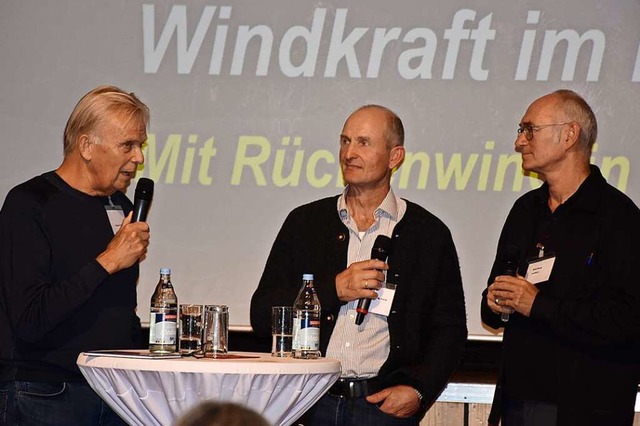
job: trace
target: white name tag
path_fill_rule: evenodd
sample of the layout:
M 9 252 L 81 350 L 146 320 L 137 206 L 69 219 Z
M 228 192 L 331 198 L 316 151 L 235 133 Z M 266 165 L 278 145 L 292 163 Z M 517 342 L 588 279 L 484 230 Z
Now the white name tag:
M 385 316 L 389 315 L 392 303 L 395 296 L 396 286 L 395 284 L 387 283 L 385 287 L 380 288 L 382 289 L 377 290 L 378 298 L 371 301 L 369 308 L 369 313 L 372 313 Z
M 533 284 L 544 282 L 548 280 L 551 274 L 556 257 L 555 255 L 551 254 L 542 258 L 534 259 L 528 261 L 528 266 L 526 274 L 525 279 Z
M 122 207 L 118 205 L 107 205 L 105 207 L 114 235 L 117 233 L 121 226 L 124 219 L 124 213 Z

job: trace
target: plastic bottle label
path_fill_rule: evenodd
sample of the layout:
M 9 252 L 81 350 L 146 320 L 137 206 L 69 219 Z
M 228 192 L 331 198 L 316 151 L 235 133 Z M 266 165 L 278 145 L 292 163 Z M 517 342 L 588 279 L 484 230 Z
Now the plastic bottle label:
M 320 322 L 319 318 L 314 318 L 310 312 L 301 312 L 299 317 L 296 320 L 294 324 L 294 343 L 293 350 L 319 350 L 320 326 Z

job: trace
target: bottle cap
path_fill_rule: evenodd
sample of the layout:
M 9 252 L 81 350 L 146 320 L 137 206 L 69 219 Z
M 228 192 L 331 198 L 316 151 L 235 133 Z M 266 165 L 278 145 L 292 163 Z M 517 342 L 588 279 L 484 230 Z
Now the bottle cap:
M 160 270 L 160 274 L 162 275 L 166 275 L 171 274 L 171 269 L 169 268 L 161 268 Z
M 313 280 L 314 278 L 313 274 L 303 274 L 303 280 L 308 281 Z

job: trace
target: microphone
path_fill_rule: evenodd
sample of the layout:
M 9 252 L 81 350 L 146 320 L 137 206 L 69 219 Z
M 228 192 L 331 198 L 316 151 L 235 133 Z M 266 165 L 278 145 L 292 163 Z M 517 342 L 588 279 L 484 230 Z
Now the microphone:
M 506 258 L 503 271 L 502 271 L 501 275 L 516 276 L 517 274 L 519 258 L 519 251 L 518 247 L 513 245 L 507 246 L 505 258 Z M 501 322 L 508 322 L 510 314 L 506 313 L 501 313 Z
M 386 261 L 390 253 L 392 240 L 388 236 L 382 235 L 378 235 L 372 248 L 371 259 L 376 259 Z M 367 298 L 360 298 L 356 309 L 357 313 L 355 321 L 356 325 L 359 325 L 363 322 L 364 318 L 367 314 L 371 299 Z
M 144 177 L 139 179 L 135 191 L 133 215 L 131 222 L 146 221 L 147 216 L 153 196 L 154 188 L 154 182 L 150 179 Z

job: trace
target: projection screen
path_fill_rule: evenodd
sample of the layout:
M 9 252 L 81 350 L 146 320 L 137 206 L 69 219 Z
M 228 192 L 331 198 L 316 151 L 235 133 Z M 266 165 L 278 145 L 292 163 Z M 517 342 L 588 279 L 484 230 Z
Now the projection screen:
M 600 134 L 592 160 L 612 184 L 640 203 L 638 124 L 640 113 L 640 4 L 637 0 L 503 1 L 344 1 L 340 2 L 242 1 L 217 2 L 189 1 L 62 0 L 53 2 L 10 0 L 0 3 L 0 125 L 4 146 L 0 161 L 0 198 L 18 183 L 58 166 L 62 158 L 62 131 L 73 106 L 84 93 L 101 84 L 113 84 L 136 93 L 152 110 L 145 164 L 138 174 L 156 181 L 155 199 L 149 217 L 152 239 L 147 259 L 141 265 L 138 314 L 147 322 L 150 296 L 161 267 L 171 267 L 179 302 L 229 304 L 232 325 L 249 326 L 248 306 L 273 241 L 288 212 L 298 205 L 342 191 L 337 155 L 339 133 L 348 114 L 362 104 L 383 104 L 397 112 L 405 124 L 407 159 L 392 180 L 396 194 L 423 205 L 450 226 L 459 253 L 471 336 L 490 336 L 494 333 L 482 326 L 479 316 L 480 293 L 485 286 L 501 226 L 515 198 L 542 183 L 537 178 L 523 175 L 513 145 L 519 121 L 531 100 L 561 87 L 578 91 L 591 103 L 599 120 Z M 134 181 L 127 194 L 133 199 Z

